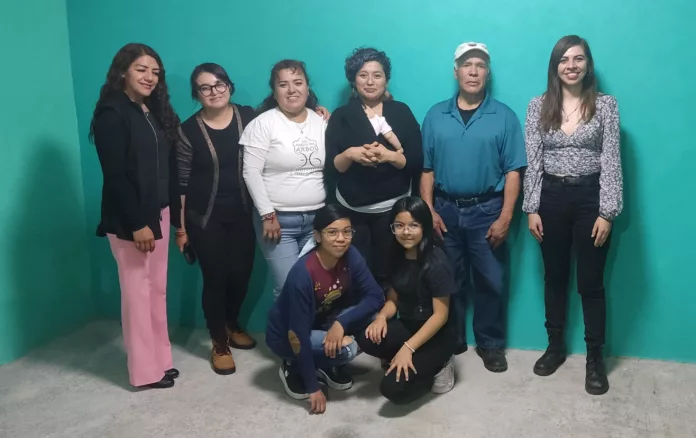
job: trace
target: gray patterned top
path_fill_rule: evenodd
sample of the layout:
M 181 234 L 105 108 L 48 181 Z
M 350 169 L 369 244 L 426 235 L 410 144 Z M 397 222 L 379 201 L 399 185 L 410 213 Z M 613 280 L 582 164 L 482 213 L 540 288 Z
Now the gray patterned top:
M 577 176 L 600 173 L 600 201 L 599 216 L 611 221 L 623 211 L 623 181 L 620 151 L 620 119 L 617 100 L 612 96 L 599 93 L 596 103 L 596 114 L 589 122 L 580 124 L 572 134 L 568 135 L 561 130 L 541 132 L 540 119 L 543 96 L 534 97 L 529 104 L 526 118 L 525 131 L 528 166 L 524 179 L 524 192 L 523 211 L 527 213 L 536 213 L 539 208 L 542 178 L 543 173 Z

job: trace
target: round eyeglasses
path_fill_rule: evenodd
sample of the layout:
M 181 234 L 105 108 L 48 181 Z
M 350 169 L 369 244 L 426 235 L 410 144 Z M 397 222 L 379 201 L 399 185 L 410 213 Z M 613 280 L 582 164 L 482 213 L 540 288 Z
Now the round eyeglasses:
M 214 86 L 208 85 L 203 85 L 198 88 L 198 92 L 202 95 L 206 97 L 211 96 L 214 89 L 218 94 L 224 93 L 228 88 L 228 84 L 224 82 L 217 82 Z

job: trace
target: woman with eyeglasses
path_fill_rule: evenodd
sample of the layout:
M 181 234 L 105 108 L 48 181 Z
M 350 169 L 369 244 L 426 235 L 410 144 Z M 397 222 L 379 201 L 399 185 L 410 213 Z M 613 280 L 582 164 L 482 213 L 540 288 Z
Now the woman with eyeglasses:
M 192 98 L 201 104 L 201 109 L 182 124 L 177 151 L 182 204 L 181 217 L 182 228 L 177 230 L 177 244 L 182 252 L 190 242 L 203 274 L 202 305 L 212 343 L 211 364 L 214 372 L 224 375 L 235 373 L 236 367 L 230 348 L 251 349 L 257 344 L 240 326 L 238 319 L 239 312 L 247 292 L 253 266 L 255 243 L 251 212 L 253 208 L 241 171 L 243 149 L 239 144 L 239 138 L 244 128 L 255 116 L 254 108 L 231 103 L 235 88 L 226 71 L 219 64 L 205 63 L 194 68 L 190 78 Z
M 384 303 L 383 292 L 370 272 L 363 257 L 351 244 L 354 233 L 348 213 L 342 206 L 330 204 L 317 211 L 313 224 L 313 233 L 316 244 L 315 248 L 299 259 L 289 272 L 281 293 L 275 302 L 269 314 L 266 332 L 266 341 L 269 348 L 283 360 L 278 372 L 288 395 L 297 400 L 310 399 L 312 413 L 324 413 L 327 400 L 319 387 L 320 382 L 336 390 L 346 390 L 352 387 L 352 378 L 343 371 L 343 366 L 355 358 L 359 349 L 353 335 L 360 336 L 371 319 Z
M 454 276 L 448 258 L 440 248 L 433 245 L 433 220 L 429 207 L 421 198 L 407 197 L 396 202 L 390 213 L 391 228 L 394 235 L 388 267 L 389 279 L 392 286 L 388 292 L 386 302 L 376 318 L 358 339 L 358 344 L 365 353 L 388 362 L 387 371 L 381 383 L 381 394 L 394 403 L 400 404 L 412 402 L 429 391 L 436 393 L 446 393 L 454 387 L 454 369 L 452 356 L 455 350 L 455 335 L 448 322 L 450 311 L 450 297 L 456 290 Z

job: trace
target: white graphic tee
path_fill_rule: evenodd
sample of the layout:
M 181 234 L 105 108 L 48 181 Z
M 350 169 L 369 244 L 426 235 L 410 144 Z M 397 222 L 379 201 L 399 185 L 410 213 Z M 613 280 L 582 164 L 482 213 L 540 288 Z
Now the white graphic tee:
M 325 199 L 325 192 L 322 173 L 325 163 L 325 146 L 324 135 L 327 124 L 325 120 L 309 108 L 305 122 L 297 123 L 290 120 L 277 108 L 263 113 L 254 119 L 245 129 L 239 142 L 244 146 L 243 176 L 255 205 L 261 216 L 276 211 L 310 211 L 323 207 Z

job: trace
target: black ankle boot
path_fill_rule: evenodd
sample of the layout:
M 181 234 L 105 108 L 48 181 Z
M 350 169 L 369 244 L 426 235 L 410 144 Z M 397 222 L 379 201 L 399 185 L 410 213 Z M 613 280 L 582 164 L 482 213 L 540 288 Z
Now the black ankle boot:
M 601 395 L 606 393 L 609 389 L 609 385 L 603 360 L 602 353 L 602 347 L 588 347 L 586 370 L 586 379 L 585 388 L 588 393 L 592 395 Z
M 549 345 L 546 351 L 538 361 L 534 364 L 534 373 L 540 376 L 550 376 L 565 362 L 567 353 L 561 330 L 555 329 L 548 329 Z

